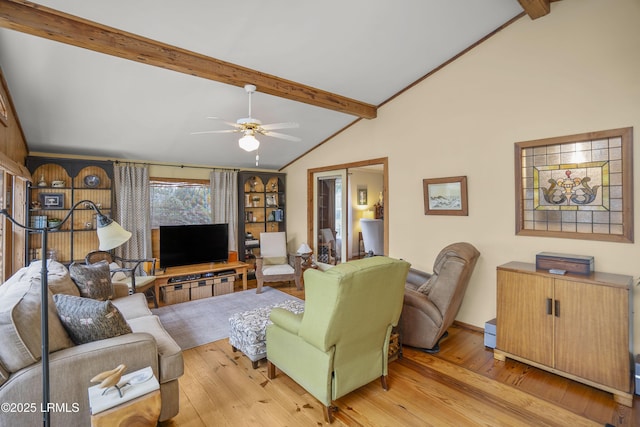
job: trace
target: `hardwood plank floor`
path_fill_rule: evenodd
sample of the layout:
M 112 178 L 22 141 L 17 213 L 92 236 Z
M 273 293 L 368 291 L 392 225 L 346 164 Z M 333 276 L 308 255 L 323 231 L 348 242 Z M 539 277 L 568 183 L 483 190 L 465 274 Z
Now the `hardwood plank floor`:
M 515 361 L 498 362 L 493 359 L 493 353 L 483 345 L 483 332 L 455 324 L 449 331 L 449 337 L 441 343 L 441 352 L 433 355 L 405 347 L 403 357 L 389 364 L 389 390 L 385 392 L 377 380 L 334 402 L 338 408 L 333 426 L 601 426 L 608 424 L 627 427 L 640 426 L 639 400 L 635 397 L 633 409 L 614 403 L 610 394 Z M 234 353 L 226 339 L 184 351 L 185 373 L 180 380 L 180 413 L 173 419 L 159 425 L 163 427 L 184 426 L 316 426 L 324 424 L 322 405 L 279 370 L 274 380 L 268 380 L 264 361 L 254 370 L 249 359 L 238 352 Z M 296 290 L 294 285 L 282 284 L 278 289 L 304 299 L 304 292 Z

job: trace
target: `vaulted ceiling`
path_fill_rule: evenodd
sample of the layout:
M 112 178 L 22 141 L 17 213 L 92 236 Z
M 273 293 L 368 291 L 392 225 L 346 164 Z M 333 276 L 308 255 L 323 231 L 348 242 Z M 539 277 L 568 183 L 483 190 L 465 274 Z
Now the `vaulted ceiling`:
M 377 107 L 525 12 L 533 19 L 549 13 L 549 0 L 404 0 L 385 2 L 328 0 L 316 5 L 292 0 L 142 1 L 52 0 L 38 2 L 0 0 L 0 60 L 30 151 L 173 163 L 242 168 L 255 167 L 255 154 L 238 148 L 238 133 L 191 134 L 198 131 L 232 129 L 227 123 L 248 116 L 248 96 L 243 88 L 246 83 L 258 86 L 252 98 L 252 116 L 265 123 L 296 122 L 300 127 L 276 131 L 300 138 L 300 143 L 259 135 L 260 168 L 280 169 L 357 120 L 375 120 Z

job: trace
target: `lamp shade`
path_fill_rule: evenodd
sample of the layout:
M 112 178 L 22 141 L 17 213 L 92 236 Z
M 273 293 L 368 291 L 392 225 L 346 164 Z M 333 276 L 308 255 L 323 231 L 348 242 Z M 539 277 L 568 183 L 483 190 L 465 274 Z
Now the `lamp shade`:
M 312 252 L 312 250 L 308 245 L 307 243 L 302 243 L 299 248 L 298 247 L 297 253 L 302 254 L 307 254 Z
M 239 139 L 239 146 L 246 151 L 250 152 L 258 149 L 260 144 L 260 142 L 256 139 L 254 135 L 250 133 L 248 133 L 243 136 L 243 137 Z
M 131 238 L 132 233 L 124 229 L 116 222 L 111 220 L 108 224 L 103 225 L 100 220 L 98 223 L 97 233 L 99 241 L 99 249 L 107 251 L 115 248 L 123 244 Z

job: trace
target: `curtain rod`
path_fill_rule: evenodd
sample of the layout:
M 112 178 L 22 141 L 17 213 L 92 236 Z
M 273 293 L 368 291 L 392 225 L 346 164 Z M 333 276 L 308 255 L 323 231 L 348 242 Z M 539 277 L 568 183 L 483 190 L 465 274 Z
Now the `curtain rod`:
M 216 171 L 235 171 L 239 173 L 240 169 L 232 168 L 210 167 L 202 166 L 189 166 L 174 164 L 163 164 L 148 162 L 132 162 L 116 160 L 113 162 L 117 165 L 118 164 L 136 165 L 157 166 L 161 166 L 181 168 L 205 169 Z

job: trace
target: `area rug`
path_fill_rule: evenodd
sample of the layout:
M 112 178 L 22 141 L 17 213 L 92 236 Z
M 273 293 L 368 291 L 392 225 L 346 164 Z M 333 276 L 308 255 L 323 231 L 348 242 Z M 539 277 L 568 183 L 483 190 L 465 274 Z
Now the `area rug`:
M 164 327 L 182 349 L 184 350 L 229 337 L 229 317 L 236 312 L 246 311 L 282 302 L 286 300 L 292 300 L 303 301 L 298 298 L 270 287 L 262 287 L 262 294 L 256 294 L 256 290 L 254 289 L 181 303 L 169 305 L 151 310 L 154 314 L 158 315 Z

